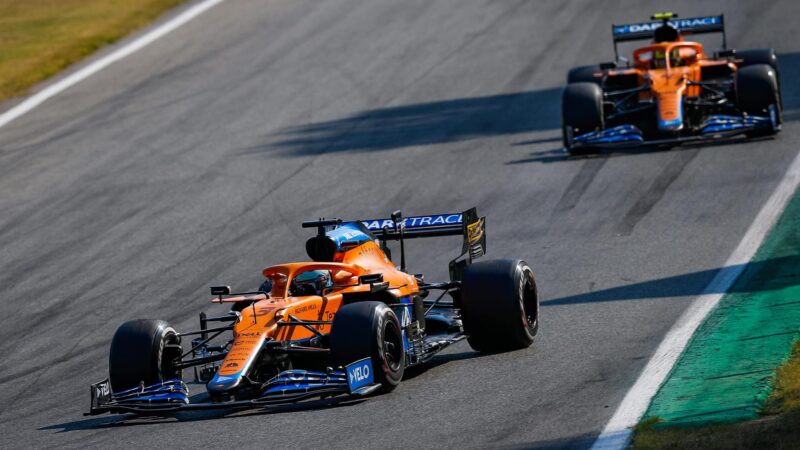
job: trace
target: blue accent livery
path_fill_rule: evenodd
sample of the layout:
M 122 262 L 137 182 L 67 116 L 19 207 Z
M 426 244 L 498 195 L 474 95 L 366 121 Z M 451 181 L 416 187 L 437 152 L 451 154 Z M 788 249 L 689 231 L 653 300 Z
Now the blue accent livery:
M 326 235 L 334 241 L 337 247 L 337 251 L 343 251 L 343 245 L 348 246 L 359 245 L 371 240 L 373 239 L 366 233 L 364 233 L 357 223 L 348 222 L 341 224 L 336 228 L 326 233 Z
M 347 381 L 351 393 L 356 391 L 359 389 L 374 383 L 373 369 L 370 358 L 364 358 L 364 359 L 357 361 L 346 366 Z
M 704 31 L 702 32 L 722 31 L 724 20 L 723 15 L 711 16 L 681 19 L 672 19 L 668 21 L 668 24 L 679 31 L 683 32 Z M 631 24 L 613 25 L 612 32 L 614 38 L 624 38 L 633 35 L 649 35 L 656 29 L 663 25 L 663 21 L 646 22 Z
M 462 213 L 447 214 L 422 216 L 408 217 L 401 220 L 406 229 L 415 229 L 452 226 L 462 224 L 463 218 Z M 371 231 L 379 231 L 385 228 L 394 229 L 394 222 L 390 219 L 381 219 L 377 220 L 367 220 L 362 222 L 365 227 Z

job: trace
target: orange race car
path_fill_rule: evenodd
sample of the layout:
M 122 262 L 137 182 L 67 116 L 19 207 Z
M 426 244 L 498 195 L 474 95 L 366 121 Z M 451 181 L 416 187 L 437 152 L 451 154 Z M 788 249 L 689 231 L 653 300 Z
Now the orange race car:
M 575 155 L 608 147 L 654 145 L 673 145 L 689 141 L 713 140 L 743 134 L 750 136 L 773 135 L 781 130 L 781 100 L 777 57 L 772 49 L 736 51 L 726 48 L 724 15 L 681 19 L 673 12 L 653 15 L 654 22 L 611 26 L 617 62 L 577 67 L 569 71 L 562 99 L 563 139 L 565 148 Z M 722 49 L 709 56 L 700 43 L 683 40 L 684 34 L 723 33 Z M 634 50 L 632 63 L 618 56 L 617 43 L 644 39 L 653 40 L 651 44 Z
M 311 262 L 283 264 L 263 269 L 265 280 L 258 292 L 233 294 L 228 286 L 211 287 L 212 302 L 232 306 L 226 314 L 210 318 L 201 312 L 199 331 L 178 332 L 163 320 L 133 320 L 121 325 L 111 341 L 108 379 L 91 385 L 91 415 L 106 412 L 160 413 L 197 409 L 252 407 L 339 395 L 361 396 L 396 388 L 406 368 L 423 363 L 448 346 L 465 338 L 478 351 L 497 351 L 529 347 L 538 329 L 538 295 L 533 273 L 523 260 L 472 261 L 485 253 L 485 220 L 472 209 L 461 213 L 403 218 L 398 210 L 390 219 L 359 221 L 321 220 L 302 224 L 318 230 L 305 244 Z M 450 262 L 450 281 L 427 283 L 422 275 L 405 272 L 405 242 L 408 238 L 463 235 L 462 253 Z M 187 384 L 182 381 L 182 369 L 194 368 L 195 382 L 207 384 L 208 400 L 190 404 Z M 399 241 L 400 267 L 391 262 L 388 241 Z M 426 298 L 431 291 L 441 291 L 435 299 Z M 442 300 L 449 293 L 451 301 Z

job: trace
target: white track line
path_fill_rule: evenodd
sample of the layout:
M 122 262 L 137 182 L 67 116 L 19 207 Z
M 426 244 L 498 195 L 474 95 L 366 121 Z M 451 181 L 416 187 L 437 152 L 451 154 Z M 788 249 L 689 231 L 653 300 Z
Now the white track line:
M 205 0 L 189 8 L 173 18 L 106 56 L 95 61 L 38 92 L 4 113 L 0 115 L 0 128 L 32 110 L 50 98 L 60 93 L 117 61 L 122 59 L 134 53 L 174 30 L 178 28 L 224 0 Z
M 777 187 L 756 217 L 739 244 L 726 262 L 703 292 L 680 317 L 667 334 L 643 370 L 636 382 L 628 392 L 603 431 L 592 446 L 592 450 L 607 449 L 623 449 L 629 445 L 632 434 L 632 427 L 638 423 L 656 392 L 668 375 L 692 336 L 701 323 L 743 271 L 758 249 L 766 236 L 783 211 L 800 183 L 800 154 L 798 154 Z

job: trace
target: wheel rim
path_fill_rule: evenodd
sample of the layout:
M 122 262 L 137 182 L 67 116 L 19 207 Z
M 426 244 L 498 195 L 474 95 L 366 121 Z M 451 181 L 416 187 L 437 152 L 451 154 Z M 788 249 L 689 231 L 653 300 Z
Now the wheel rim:
M 175 369 L 173 360 L 169 352 L 165 351 L 165 346 L 169 344 L 179 344 L 180 342 L 178 335 L 171 327 L 164 334 L 164 336 L 161 341 L 161 346 L 159 352 L 159 374 L 163 379 L 160 381 L 167 381 L 167 379 L 176 378 L 180 378 L 181 374 L 181 370 Z
M 536 300 L 536 295 L 535 288 L 532 281 L 527 274 L 523 274 L 526 278 L 523 290 L 522 307 L 523 305 L 522 317 L 523 323 L 528 330 L 531 331 L 535 328 L 538 316 L 538 306 Z
M 393 321 L 387 321 L 384 331 L 383 347 L 384 359 L 388 367 L 393 371 L 399 370 L 402 363 L 403 355 L 403 344 L 401 334 Z

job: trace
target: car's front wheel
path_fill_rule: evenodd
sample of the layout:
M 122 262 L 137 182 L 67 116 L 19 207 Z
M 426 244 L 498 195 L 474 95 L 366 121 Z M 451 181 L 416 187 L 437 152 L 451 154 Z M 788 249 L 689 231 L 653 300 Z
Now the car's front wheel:
M 572 154 L 586 153 L 573 147 L 573 138 L 590 132 L 599 131 L 604 128 L 603 97 L 602 89 L 597 84 L 590 82 L 569 83 L 565 88 L 562 97 L 562 128 L 564 145 Z
M 111 345 L 109 363 L 109 375 L 112 391 L 118 392 L 139 386 L 141 382 L 146 386 L 173 379 L 181 379 L 181 370 L 174 367 L 173 361 L 181 355 L 180 339 L 177 333 L 167 322 L 160 320 L 139 319 L 126 322 L 115 332 Z
M 374 380 L 382 385 L 381 391 L 386 392 L 393 390 L 402 379 L 405 366 L 405 349 L 401 325 L 394 311 L 384 303 L 376 301 L 361 301 L 341 307 L 334 317 L 330 336 L 331 344 L 331 353 L 334 363 L 343 366 L 365 358 L 370 358 L 374 373 Z
M 773 124 L 770 128 L 749 132 L 748 136 L 759 136 L 775 134 L 779 131 L 782 120 L 780 93 L 777 81 L 777 72 L 773 67 L 767 64 L 757 64 L 739 69 L 736 75 L 736 94 L 738 107 L 745 113 L 756 116 L 769 117 Z

